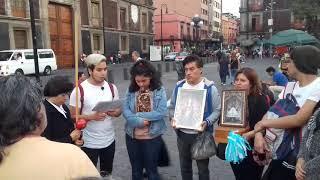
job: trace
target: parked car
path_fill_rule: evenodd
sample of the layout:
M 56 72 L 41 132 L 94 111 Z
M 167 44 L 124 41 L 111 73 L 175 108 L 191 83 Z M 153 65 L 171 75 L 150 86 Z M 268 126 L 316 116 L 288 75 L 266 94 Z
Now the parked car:
M 164 57 L 165 61 L 174 61 L 178 53 L 179 52 L 170 52 L 169 54 Z
M 8 50 L 0 51 L 0 76 L 5 76 L 13 74 L 18 74 L 22 75 L 26 74 L 35 74 L 35 69 L 34 58 L 33 49 L 18 49 L 16 50 Z M 38 49 L 38 56 L 39 72 L 44 74 L 45 75 L 50 75 L 53 71 L 57 69 L 57 66 L 56 57 L 53 50 L 51 49 Z
M 175 61 L 182 61 L 189 55 L 191 55 L 187 52 L 182 52 L 180 53 L 176 56 Z

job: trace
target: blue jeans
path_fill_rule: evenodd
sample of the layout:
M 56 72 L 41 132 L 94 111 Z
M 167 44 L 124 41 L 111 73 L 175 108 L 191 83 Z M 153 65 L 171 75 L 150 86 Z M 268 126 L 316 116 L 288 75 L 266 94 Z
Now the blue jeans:
M 129 157 L 132 168 L 132 180 L 143 180 L 143 167 L 144 169 L 145 167 L 148 178 L 148 180 L 160 180 L 160 177 L 157 168 L 161 145 L 161 136 L 159 136 L 153 139 L 143 140 L 134 139 L 130 137 L 130 136 L 126 134 L 126 144 Z
M 187 134 L 179 130 L 177 132 L 177 142 L 179 153 L 180 164 L 182 180 L 193 180 L 192 160 L 191 157 L 191 148 L 198 135 L 196 134 Z M 209 180 L 210 176 L 208 167 L 209 163 L 209 157 L 208 159 L 198 160 L 196 160 L 197 166 L 198 168 L 199 180 Z
M 235 76 L 238 70 L 239 69 L 231 69 L 231 79 L 230 79 L 232 84 L 233 82 L 234 84 L 235 78 Z

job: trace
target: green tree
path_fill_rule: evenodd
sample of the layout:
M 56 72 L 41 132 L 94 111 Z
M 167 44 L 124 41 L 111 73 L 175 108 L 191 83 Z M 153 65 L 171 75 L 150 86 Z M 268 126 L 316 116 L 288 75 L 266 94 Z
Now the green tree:
M 294 15 L 296 17 L 299 19 L 305 19 L 306 21 L 306 29 L 309 33 L 314 35 L 315 36 L 319 39 L 320 37 L 320 10 L 319 12 L 320 6 L 320 0 L 290 0 Z

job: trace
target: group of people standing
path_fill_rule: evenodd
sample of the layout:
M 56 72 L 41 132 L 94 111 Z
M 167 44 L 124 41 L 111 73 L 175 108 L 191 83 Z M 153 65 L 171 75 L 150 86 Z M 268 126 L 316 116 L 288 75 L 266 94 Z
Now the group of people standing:
M 132 180 L 142 180 L 144 168 L 148 180 L 160 180 L 158 169 L 158 162 L 163 144 L 162 136 L 167 129 L 165 121 L 169 115 L 170 124 L 176 133 L 182 180 L 193 180 L 191 148 L 199 133 L 206 131 L 214 134 L 214 124 L 220 119 L 221 101 L 219 93 L 214 83 L 203 76 L 203 63 L 198 56 L 192 55 L 185 58 L 183 65 L 185 72 L 185 79 L 178 82 L 173 90 L 169 107 L 167 101 L 165 89 L 162 84 L 160 75 L 150 62 L 138 59 L 132 66 L 130 72 L 131 78 L 122 108 L 117 108 L 102 112 L 91 111 L 99 101 L 110 101 L 119 99 L 119 95 L 116 85 L 106 82 L 107 68 L 107 60 L 105 56 L 98 54 L 92 54 L 86 57 L 85 62 L 88 70 L 89 78 L 80 83 L 81 88 L 76 89 L 67 77 L 57 76 L 49 80 L 44 89 L 44 98 L 39 87 L 28 78 L 23 76 L 10 76 L 0 78 L 0 179 L 72 179 L 103 176 L 112 179 L 112 170 L 116 144 L 115 129 L 112 122 L 122 114 L 125 120 L 125 140 L 132 170 Z M 320 50 L 312 46 L 304 46 L 293 49 L 287 61 L 288 75 L 294 79 L 295 87 L 292 92 L 300 109 L 297 114 L 271 119 L 266 115 L 271 105 L 267 96 L 263 91 L 261 82 L 256 71 L 248 67 L 240 68 L 240 63 L 231 56 L 237 64 L 231 70 L 234 88 L 246 91 L 248 111 L 247 116 L 249 131 L 242 135 L 254 148 L 253 152 L 248 151 L 248 156 L 239 164 L 230 164 L 237 180 L 260 180 L 265 166 L 256 161 L 256 156 L 266 155 L 270 151 L 264 137 L 266 128 L 277 128 L 284 129 L 298 127 L 303 127 L 303 139 L 295 168 L 285 167 L 282 160 L 272 160 L 263 178 L 272 180 L 289 179 L 320 179 L 318 174 L 320 153 L 319 143 L 320 133 L 320 113 L 317 105 L 320 99 L 320 80 L 317 76 L 317 70 L 320 66 Z M 201 129 L 197 131 L 189 129 L 177 128 L 174 113 L 176 106 L 178 88 L 198 90 L 206 90 L 206 98 Z M 198 170 L 199 180 L 210 180 L 209 159 L 196 160 Z M 74 127 L 76 111 L 80 111 L 78 118 L 86 121 L 86 126 L 82 131 Z M 221 61 L 228 60 L 227 66 L 231 63 L 225 54 L 221 54 Z M 96 167 L 99 159 L 100 164 L 99 173 Z M 65 105 L 70 94 L 69 107 Z M 284 99 L 284 91 L 278 97 Z M 76 91 L 80 94 L 77 100 Z M 77 102 L 81 106 L 76 109 Z M 221 68 L 223 63 L 219 62 Z
M 240 55 L 236 50 L 235 50 L 230 53 L 232 54 L 227 54 L 220 51 L 217 53 L 217 57 L 219 65 L 218 67 L 220 79 L 221 81 L 221 85 L 226 85 L 227 81 L 227 77 L 231 78 L 230 79 L 230 83 L 233 84 L 235 77 L 236 72 L 241 68 Z

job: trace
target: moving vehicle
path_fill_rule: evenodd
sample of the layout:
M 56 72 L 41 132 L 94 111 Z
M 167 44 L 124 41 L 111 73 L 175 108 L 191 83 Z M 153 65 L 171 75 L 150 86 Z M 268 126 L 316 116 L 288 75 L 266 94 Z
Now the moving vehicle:
M 169 54 L 164 57 L 165 61 L 174 61 L 178 53 L 179 52 L 170 52 Z
M 13 74 L 27 75 L 28 74 L 35 74 L 35 69 L 33 49 L 17 49 L 15 50 L 8 50 L 0 51 L 0 76 L 7 76 Z M 57 66 L 56 57 L 52 49 L 38 49 L 38 54 L 39 72 L 44 74 L 45 75 L 50 75 L 53 71 L 57 69 Z
M 191 55 L 187 52 L 182 52 L 180 53 L 176 56 L 175 61 L 182 61 L 189 55 Z

